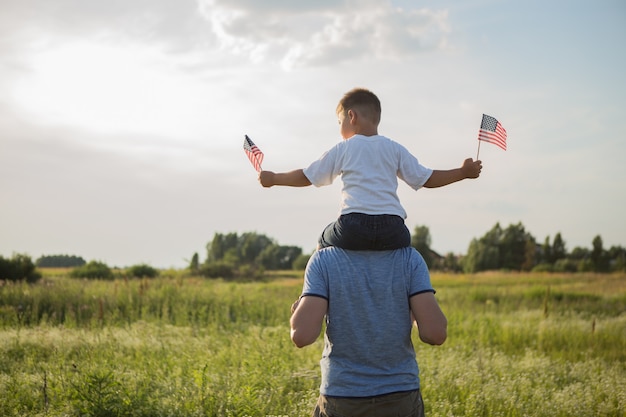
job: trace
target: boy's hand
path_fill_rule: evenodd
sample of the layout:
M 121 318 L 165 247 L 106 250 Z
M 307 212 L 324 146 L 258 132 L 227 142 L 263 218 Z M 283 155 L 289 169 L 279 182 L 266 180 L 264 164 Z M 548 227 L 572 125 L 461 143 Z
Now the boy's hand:
M 259 174 L 258 179 L 260 183 L 263 187 L 271 187 L 275 184 L 274 179 L 275 173 L 271 171 L 260 171 Z
M 481 172 L 482 168 L 482 162 L 479 160 L 475 161 L 471 158 L 467 158 L 462 165 L 461 170 L 465 178 L 478 178 Z

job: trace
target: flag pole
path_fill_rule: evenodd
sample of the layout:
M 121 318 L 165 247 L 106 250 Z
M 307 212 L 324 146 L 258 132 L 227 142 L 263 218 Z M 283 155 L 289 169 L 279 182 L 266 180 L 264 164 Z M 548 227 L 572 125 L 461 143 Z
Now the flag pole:
M 478 147 L 476 160 L 478 160 L 480 149 L 481 140 L 479 138 L 478 143 Z

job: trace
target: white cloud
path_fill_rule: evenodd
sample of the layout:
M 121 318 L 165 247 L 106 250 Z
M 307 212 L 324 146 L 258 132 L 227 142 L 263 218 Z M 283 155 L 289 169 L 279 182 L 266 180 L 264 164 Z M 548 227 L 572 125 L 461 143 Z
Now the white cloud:
M 406 10 L 394 7 L 388 2 L 366 2 L 336 1 L 331 9 L 329 2 L 309 3 L 307 8 L 298 3 L 274 2 L 259 9 L 246 1 L 230 2 L 215 0 L 200 0 L 200 11 L 210 23 L 222 49 L 232 53 L 245 56 L 255 62 L 267 61 L 280 63 L 284 68 L 331 65 L 355 59 L 366 58 L 398 59 L 414 55 L 425 50 L 443 48 L 446 44 L 446 35 L 449 30 L 447 12 L 426 9 Z

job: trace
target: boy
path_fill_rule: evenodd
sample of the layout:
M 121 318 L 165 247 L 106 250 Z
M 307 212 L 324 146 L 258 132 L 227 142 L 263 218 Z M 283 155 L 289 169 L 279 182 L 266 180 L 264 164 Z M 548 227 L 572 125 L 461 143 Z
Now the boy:
M 397 193 L 398 177 L 416 190 L 422 187 L 433 188 L 444 186 L 468 178 L 478 178 L 482 168 L 481 161 L 474 161 L 468 157 L 460 168 L 448 170 L 434 170 L 425 167 L 401 145 L 377 133 L 381 115 L 381 104 L 375 94 L 366 89 L 356 88 L 346 93 L 339 103 L 336 110 L 340 126 L 340 133 L 344 140 L 329 150 L 307 168 L 283 173 L 260 171 L 259 180 L 263 187 L 282 186 L 322 186 L 331 184 L 339 174 L 343 182 L 340 218 L 325 228 L 319 239 L 318 248 L 335 246 L 350 250 L 390 250 L 410 246 L 410 234 L 404 222 L 407 215 L 399 200 Z

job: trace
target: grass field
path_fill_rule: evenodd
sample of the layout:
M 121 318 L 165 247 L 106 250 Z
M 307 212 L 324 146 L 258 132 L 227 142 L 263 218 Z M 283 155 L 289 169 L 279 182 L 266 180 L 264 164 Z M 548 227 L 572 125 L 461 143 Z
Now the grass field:
M 5 284 L 0 287 L 0 416 L 309 416 L 317 396 L 322 339 L 306 349 L 295 349 L 289 339 L 289 307 L 301 290 L 301 272 L 278 273 L 263 283 L 232 283 L 185 277 L 175 271 L 154 280 L 85 281 L 67 278 L 64 272 L 47 271 L 39 284 Z M 626 411 L 626 275 L 559 275 L 490 273 L 470 276 L 432 274 L 438 299 L 449 320 L 449 340 L 441 347 L 426 346 L 414 338 L 428 416 L 623 416 Z

